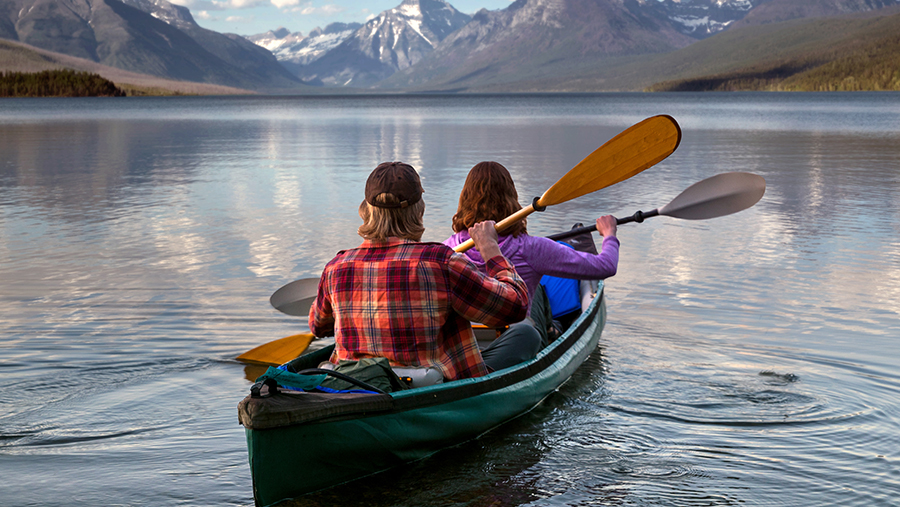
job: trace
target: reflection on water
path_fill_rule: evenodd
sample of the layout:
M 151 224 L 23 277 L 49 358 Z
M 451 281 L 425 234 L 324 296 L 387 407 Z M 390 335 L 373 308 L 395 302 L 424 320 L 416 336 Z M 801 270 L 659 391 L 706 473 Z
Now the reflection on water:
M 600 144 L 644 117 L 664 113 L 676 117 L 685 134 L 674 156 L 625 182 L 529 217 L 530 233 L 548 235 L 607 212 L 622 216 L 662 206 L 692 183 L 727 170 L 753 171 L 767 178 L 767 194 L 757 206 L 739 214 L 710 221 L 683 221 L 662 217 L 619 228 L 622 245 L 619 274 L 607 283 L 609 320 L 600 349 L 554 397 L 502 429 L 413 465 L 298 500 L 298 505 L 731 505 L 890 505 L 899 486 L 900 324 L 900 94 L 613 94 L 592 96 L 330 97 L 12 100 L 0 108 L 0 445 L 4 505 L 189 504 L 252 504 L 245 440 L 234 410 L 254 375 L 232 359 L 257 344 L 304 330 L 305 322 L 279 314 L 267 305 L 270 293 L 290 280 L 316 275 L 337 250 L 358 245 L 356 212 L 367 173 L 381 160 L 403 159 L 420 170 L 425 188 L 427 241 L 445 238 L 467 170 L 479 160 L 498 160 L 511 169 L 523 203 L 540 194 Z

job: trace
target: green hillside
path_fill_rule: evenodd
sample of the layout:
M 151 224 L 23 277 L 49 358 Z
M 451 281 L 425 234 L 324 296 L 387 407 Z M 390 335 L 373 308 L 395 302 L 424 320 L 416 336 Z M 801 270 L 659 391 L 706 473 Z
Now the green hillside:
M 35 73 L 5 72 L 0 73 L 0 97 L 116 97 L 125 96 L 125 92 L 117 87 L 111 81 L 107 80 L 96 74 L 66 70 L 49 70 Z
M 679 59 L 689 55 L 695 62 L 689 72 L 674 73 L 670 78 L 647 87 L 646 91 L 865 91 L 900 90 L 900 13 L 888 16 L 864 18 L 846 17 L 794 21 L 741 29 L 721 34 L 669 55 Z

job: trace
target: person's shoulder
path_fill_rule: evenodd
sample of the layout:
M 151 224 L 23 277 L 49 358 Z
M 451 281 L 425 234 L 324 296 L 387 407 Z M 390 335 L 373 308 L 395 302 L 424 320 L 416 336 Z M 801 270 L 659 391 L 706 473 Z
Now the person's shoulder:
M 545 237 L 537 236 L 530 236 L 524 250 L 530 263 L 542 264 L 547 262 L 551 262 L 561 257 L 564 257 L 575 250 L 570 245 L 553 240 Z
M 454 253 L 453 249 L 444 243 L 432 242 L 420 242 L 414 244 L 414 248 L 418 253 L 424 257 L 439 259 L 447 259 Z
M 570 247 L 554 240 L 540 236 L 527 236 L 524 242 L 527 247 L 531 250 L 548 250 L 553 251 L 562 248 L 570 248 Z

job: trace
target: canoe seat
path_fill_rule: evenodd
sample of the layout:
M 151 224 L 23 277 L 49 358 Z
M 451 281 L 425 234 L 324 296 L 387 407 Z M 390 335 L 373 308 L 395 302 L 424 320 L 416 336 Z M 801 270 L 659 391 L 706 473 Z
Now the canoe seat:
M 487 347 L 506 330 L 509 326 L 495 327 L 490 327 L 484 324 L 473 322 L 471 324 L 476 340 L 480 349 L 483 350 Z
M 418 368 L 408 367 L 391 367 L 396 375 L 403 381 L 407 382 L 412 388 L 423 387 L 443 383 L 444 378 L 440 370 L 432 367 L 422 367 Z

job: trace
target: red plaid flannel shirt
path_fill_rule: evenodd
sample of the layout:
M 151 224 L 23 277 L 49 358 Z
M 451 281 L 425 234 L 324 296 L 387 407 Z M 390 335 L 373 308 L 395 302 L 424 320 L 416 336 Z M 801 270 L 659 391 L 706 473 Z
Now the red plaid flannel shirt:
M 499 256 L 487 261 L 487 276 L 464 256 L 439 243 L 422 243 L 393 238 L 380 241 L 364 241 L 359 248 L 339 252 L 325 267 L 309 317 L 310 329 L 317 336 L 328 336 L 333 332 L 337 343 L 331 361 L 356 360 L 367 357 L 386 357 L 394 366 L 433 366 L 441 370 L 445 378 L 452 379 L 483 376 L 488 373 L 472 331 L 470 320 L 495 327 L 523 320 L 526 316 L 528 301 L 527 287 L 506 258 Z

